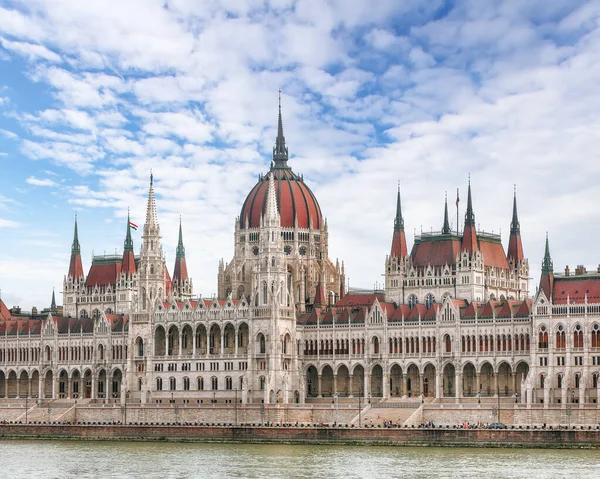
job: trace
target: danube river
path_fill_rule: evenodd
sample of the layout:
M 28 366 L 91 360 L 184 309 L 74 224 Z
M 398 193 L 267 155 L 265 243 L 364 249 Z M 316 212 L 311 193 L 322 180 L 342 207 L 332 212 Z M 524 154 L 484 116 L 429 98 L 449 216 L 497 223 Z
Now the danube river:
M 600 452 L 596 450 L 484 449 L 419 447 L 318 446 L 175 443 L 39 440 L 0 440 L 0 477 L 5 478 L 158 478 L 328 478 L 382 478 L 403 477 L 419 478 L 432 477 L 467 478 L 516 478 L 599 477 Z

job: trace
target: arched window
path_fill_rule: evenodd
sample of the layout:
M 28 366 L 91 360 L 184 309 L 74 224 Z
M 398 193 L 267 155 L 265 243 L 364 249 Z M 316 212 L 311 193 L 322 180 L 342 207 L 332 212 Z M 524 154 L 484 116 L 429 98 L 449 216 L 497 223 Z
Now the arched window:
M 104 360 L 104 347 L 101 343 L 98 347 L 99 357 L 100 360 Z
M 556 349 L 565 349 L 566 345 L 566 337 L 564 329 L 562 325 L 561 324 L 556 332 L 556 343 L 555 345 Z
M 545 326 L 540 327 L 539 336 L 538 348 L 541 349 L 547 349 L 548 347 L 548 333 Z
M 218 390 L 218 378 L 213 376 L 211 379 L 211 384 L 212 390 Z
M 543 388 L 545 387 L 545 379 L 544 375 L 540 375 L 540 388 L 544 389 Z
M 262 293 L 262 302 L 263 304 L 267 304 L 267 283 L 265 282 L 263 282 Z
M 226 388 L 226 390 L 231 390 L 233 389 L 232 384 L 232 378 L 228 376 L 228 377 L 225 378 Z
M 451 339 L 449 335 L 447 333 L 444 337 L 445 345 L 445 352 L 451 352 Z
M 160 377 L 156 379 L 156 390 L 158 391 L 162 391 L 163 386 L 162 381 L 162 377 L 161 379 Z
M 170 388 L 171 391 L 176 390 L 176 379 L 173 377 L 172 376 L 169 380 L 169 384 Z
M 204 390 L 204 381 L 203 377 L 198 377 L 197 382 L 197 389 L 200 390 Z
M 416 295 L 410 295 L 408 299 L 408 305 L 412 308 L 418 301 Z
M 563 386 L 562 385 L 562 375 L 559 374 L 557 377 L 557 386 L 560 390 Z
M 188 377 L 184 377 L 183 380 L 183 389 L 187 391 L 191 390 L 190 389 L 190 381 Z
M 591 346 L 592 348 L 596 348 L 600 347 L 600 333 L 598 324 L 594 324 L 591 334 Z
M 373 338 L 373 353 L 375 354 L 379 354 L 379 340 L 376 336 L 374 337 Z
M 426 306 L 428 309 L 434 304 L 435 300 L 433 294 L 427 294 L 425 298 L 425 302 Z
M 576 348 L 583 348 L 583 333 L 580 325 L 577 325 L 573 333 L 573 347 Z

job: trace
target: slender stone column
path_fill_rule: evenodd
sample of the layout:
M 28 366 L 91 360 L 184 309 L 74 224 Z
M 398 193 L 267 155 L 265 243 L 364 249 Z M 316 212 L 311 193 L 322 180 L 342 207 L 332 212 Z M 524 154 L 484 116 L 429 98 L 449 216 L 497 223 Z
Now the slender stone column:
M 462 375 L 460 372 L 456 372 L 455 375 L 455 402 L 458 403 L 460 399 L 462 392 Z
M 236 357 L 238 353 L 238 349 L 239 345 L 238 343 L 239 335 L 239 330 L 238 332 L 234 332 L 234 342 L 235 350 L 234 350 Z
M 493 375 L 493 383 L 494 387 L 493 394 L 494 392 L 494 397 L 497 397 L 499 392 L 498 385 L 498 373 L 494 372 Z
M 390 374 L 384 372 L 383 377 L 383 395 L 382 399 L 384 400 L 389 398 L 390 396 Z
M 333 377 L 333 393 L 337 393 L 338 392 L 337 385 L 337 374 L 334 374 Z
M 192 343 L 193 341 L 192 348 L 192 352 L 194 359 L 196 356 L 197 349 L 196 344 L 196 334 L 193 330 L 192 335 Z
M 353 375 L 351 374 L 349 374 L 349 390 L 348 397 L 351 398 L 353 397 L 353 387 L 352 389 L 353 383 Z
M 419 374 L 418 378 L 419 380 L 419 394 L 422 395 L 424 394 L 424 387 L 423 374 Z
M 406 399 L 408 394 L 407 385 L 408 376 L 405 372 L 402 376 L 402 392 L 401 390 L 402 398 L 405 399 Z
M 441 396 L 441 387 L 442 377 L 440 373 L 436 371 L 435 380 L 435 396 L 436 398 L 440 398 Z
M 320 374 L 318 374 L 318 398 L 322 398 L 322 375 Z

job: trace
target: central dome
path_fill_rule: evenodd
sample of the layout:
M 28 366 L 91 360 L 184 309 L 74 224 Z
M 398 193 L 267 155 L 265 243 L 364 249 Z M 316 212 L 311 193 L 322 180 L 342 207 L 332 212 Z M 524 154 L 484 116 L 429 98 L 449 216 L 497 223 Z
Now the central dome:
M 273 174 L 278 208 L 281 220 L 281 227 L 292 228 L 296 226 L 295 221 L 297 217 L 297 228 L 306 228 L 321 229 L 322 217 L 320 207 L 313 193 L 304 182 L 302 178 L 295 174 L 289 167 L 281 168 L 274 167 L 270 170 Z M 242 207 L 240 218 L 240 228 L 245 228 L 247 220 L 249 228 L 260 228 L 260 219 L 265 210 L 267 200 L 268 174 L 260 178 L 258 182 L 249 193 Z
M 279 104 L 278 131 L 275 147 L 273 149 L 273 158 L 270 173 L 273 173 L 278 208 L 281 221 L 281 227 L 288 228 L 296 227 L 296 218 L 298 228 L 306 228 L 321 229 L 322 217 L 320 207 L 313 193 L 305 184 L 302 177 L 295 174 L 288 165 L 288 149 L 285 144 L 285 139 L 283 131 L 280 100 Z M 258 228 L 267 203 L 268 175 L 260 177 L 258 182 L 250 192 L 243 204 L 240 216 L 240 228 L 245 228 L 248 221 L 248 228 Z

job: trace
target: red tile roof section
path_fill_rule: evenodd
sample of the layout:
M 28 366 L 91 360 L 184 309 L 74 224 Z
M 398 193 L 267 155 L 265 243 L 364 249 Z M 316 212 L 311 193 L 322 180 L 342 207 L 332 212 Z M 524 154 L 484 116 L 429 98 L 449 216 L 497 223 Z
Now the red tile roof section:
M 390 257 L 403 258 L 407 256 L 407 244 L 404 231 L 394 231 L 392 242 Z
M 380 302 L 384 301 L 384 294 L 356 294 L 348 293 L 345 297 L 338 301 L 336 306 L 340 307 L 357 306 L 366 306 L 371 307 L 376 299 Z
M 517 263 L 525 258 L 524 257 L 523 248 L 520 233 L 511 233 L 509 239 L 509 243 L 507 256 L 509 260 L 511 259 Z
M 86 287 L 103 286 L 114 285 L 121 272 L 121 262 L 116 262 L 92 264 L 86 280 Z
M 126 276 L 130 276 L 135 273 L 136 270 L 134 254 L 133 251 L 124 251 L 122 263 L 121 272 L 126 274 Z
M 426 240 L 414 244 L 411 252 L 412 264 L 417 267 L 425 267 L 429 265 L 436 266 L 452 265 L 456 263 L 456 258 L 460 251 L 461 244 L 457 238 L 449 238 L 445 239 L 432 241 Z
M 567 304 L 567 298 L 570 303 L 584 303 L 586 295 L 588 303 L 600 303 L 600 276 L 590 277 L 581 277 L 574 276 L 570 277 L 554 277 L 554 289 L 552 299 L 554 304 Z
M 499 268 L 508 269 L 509 267 L 508 263 L 503 247 L 501 243 L 492 241 L 488 241 L 481 239 L 479 243 L 479 246 L 484 259 L 485 267 L 495 267 Z
M 471 254 L 478 250 L 478 243 L 477 238 L 476 229 L 474 225 L 465 225 L 463 234 L 462 243 L 462 249 L 467 251 Z
M 80 254 L 72 254 L 71 256 L 69 268 L 68 276 L 74 278 L 80 278 L 84 276 L 81 258 Z

